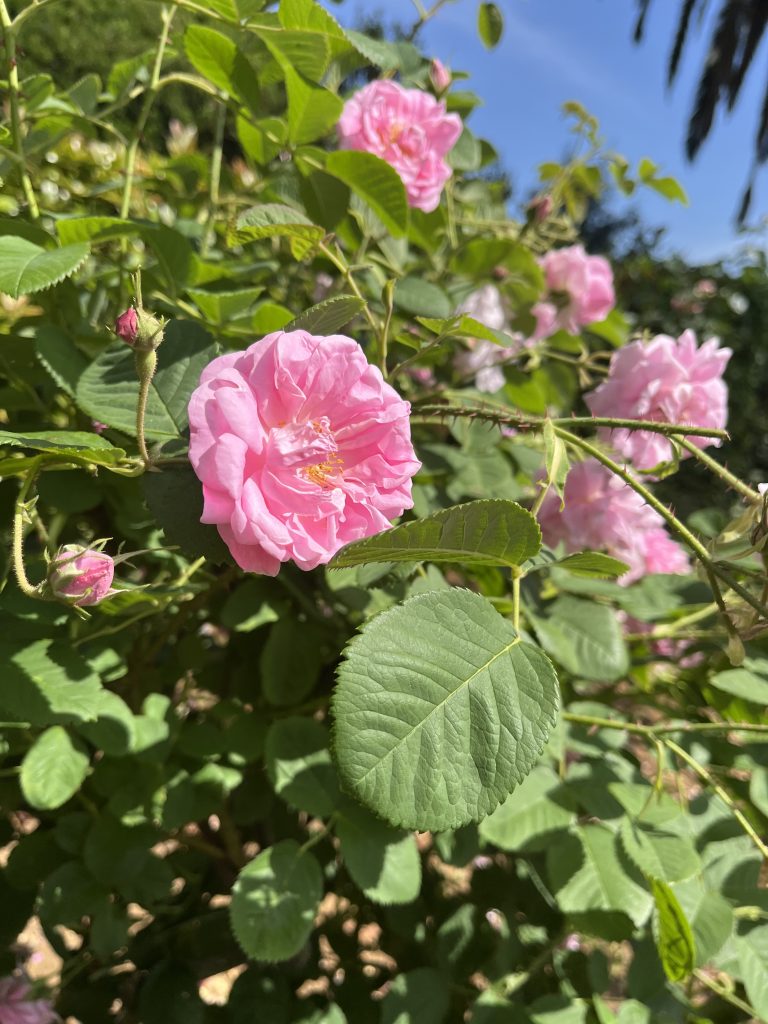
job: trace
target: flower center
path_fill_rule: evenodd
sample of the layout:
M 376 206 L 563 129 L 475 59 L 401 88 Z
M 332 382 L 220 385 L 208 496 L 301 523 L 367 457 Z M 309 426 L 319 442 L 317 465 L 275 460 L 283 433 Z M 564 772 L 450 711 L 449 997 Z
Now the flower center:
M 338 447 L 331 429 L 328 417 L 321 417 L 305 423 L 281 425 L 271 431 L 270 442 L 283 467 L 298 473 L 305 479 L 323 488 L 330 488 L 334 486 L 333 479 L 343 471 L 344 464 L 342 457 L 338 453 Z

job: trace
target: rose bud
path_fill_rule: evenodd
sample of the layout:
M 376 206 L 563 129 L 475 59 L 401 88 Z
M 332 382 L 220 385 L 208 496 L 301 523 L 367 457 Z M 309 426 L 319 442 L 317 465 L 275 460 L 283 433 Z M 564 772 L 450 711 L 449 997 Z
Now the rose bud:
M 433 88 L 438 95 L 446 91 L 449 87 L 452 81 L 452 75 L 449 69 L 438 59 L 434 58 L 431 63 L 429 75 Z
M 114 592 L 111 588 L 114 575 L 114 562 L 111 556 L 102 551 L 75 544 L 68 544 L 61 547 L 49 565 L 48 583 L 51 593 L 54 597 L 67 603 L 82 607 L 95 605 Z
M 133 346 L 136 342 L 138 334 L 138 328 L 139 324 L 137 310 L 131 307 L 117 317 L 115 328 L 115 334 L 127 344 Z
M 142 308 L 131 307 L 116 319 L 115 334 L 138 352 L 150 352 L 158 348 L 163 340 L 165 321 L 155 317 Z

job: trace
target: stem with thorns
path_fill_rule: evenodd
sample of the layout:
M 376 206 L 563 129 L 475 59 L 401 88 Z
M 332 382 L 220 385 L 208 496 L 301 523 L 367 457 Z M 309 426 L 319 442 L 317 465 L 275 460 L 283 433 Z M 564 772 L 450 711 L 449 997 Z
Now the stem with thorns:
M 11 132 L 14 151 L 19 168 L 22 187 L 32 220 L 39 221 L 40 213 L 31 179 L 26 167 L 21 118 L 20 95 L 20 86 L 16 56 L 16 34 L 18 27 L 11 18 L 5 0 L 0 0 L 0 30 L 3 36 L 7 73 L 7 91 L 11 120 Z
M 24 538 L 24 525 L 28 521 L 27 510 L 27 502 L 41 466 L 42 459 L 38 457 L 33 462 L 21 485 L 15 505 L 13 524 L 12 559 L 14 573 L 20 590 L 27 596 L 33 598 L 41 598 L 41 586 L 36 586 L 31 583 L 26 573 L 23 550 Z

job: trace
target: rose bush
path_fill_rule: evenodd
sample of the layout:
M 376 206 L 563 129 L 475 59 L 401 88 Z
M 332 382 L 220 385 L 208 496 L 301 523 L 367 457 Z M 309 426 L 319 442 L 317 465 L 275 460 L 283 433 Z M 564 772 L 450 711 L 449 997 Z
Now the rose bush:
M 8 552 L 0 601 L 4 674 L 0 689 L 0 1020 L 141 1024 L 459 1023 L 614 1024 L 766 1019 L 767 926 L 762 870 L 768 822 L 765 473 L 732 473 L 726 429 L 740 418 L 741 392 L 727 406 L 729 319 L 712 331 L 679 303 L 643 319 L 626 273 L 579 240 L 587 205 L 615 184 L 685 198 L 677 182 L 604 150 L 596 120 L 575 102 L 564 107 L 580 146 L 570 163 L 543 162 L 536 198 L 512 212 L 492 142 L 473 133 L 475 97 L 418 39 L 441 3 L 423 11 L 406 41 L 357 33 L 315 0 L 182 0 L 158 7 L 153 52 L 130 46 L 104 82 L 91 75 L 67 88 L 25 68 L 24 50 L 48 4 L 0 2 L 6 93 L 0 136 L 0 448 L 0 495 Z M 166 88 L 182 88 L 201 124 L 170 124 L 164 151 L 153 149 L 148 128 Z M 491 50 L 504 30 L 500 7 L 478 4 L 478 32 Z M 693 478 L 708 500 L 689 515 L 691 486 Z M 718 300 L 691 286 L 691 303 Z

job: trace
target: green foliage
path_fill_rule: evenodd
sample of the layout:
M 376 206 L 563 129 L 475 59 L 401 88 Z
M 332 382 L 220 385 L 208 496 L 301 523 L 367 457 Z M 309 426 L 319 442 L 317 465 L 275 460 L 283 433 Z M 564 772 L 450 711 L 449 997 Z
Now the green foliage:
M 545 286 L 541 254 L 582 237 L 582 219 L 609 187 L 629 195 L 642 185 L 682 202 L 683 190 L 646 158 L 635 165 L 604 149 L 597 120 L 576 101 L 565 105 L 576 157 L 540 164 L 542 204 L 511 213 L 492 143 L 475 135 L 472 111 L 481 99 L 452 85 L 444 99 L 466 124 L 451 154 L 448 193 L 431 214 L 411 207 L 399 173 L 376 155 L 338 148 L 334 131 L 346 98 L 378 74 L 428 90 L 431 55 L 420 50 L 418 22 L 394 40 L 347 29 L 317 0 L 182 0 L 170 5 L 73 0 L 12 6 L 0 76 L 6 88 L 0 126 L 0 520 L 7 555 L 0 567 L 0 901 L 0 938 L 9 951 L 32 916 L 63 963 L 47 983 L 61 1019 L 240 1024 L 446 1024 L 518 1021 L 536 1024 L 729 1024 L 766 1015 L 767 908 L 761 874 L 767 821 L 764 501 L 727 477 L 720 497 L 695 458 L 645 488 L 688 515 L 673 521 L 709 563 L 687 576 L 652 574 L 625 586 L 627 566 L 597 540 L 585 551 L 543 545 L 538 513 L 556 503 L 595 432 L 581 405 L 613 351 L 644 327 L 667 333 L 689 325 L 720 335 L 736 349 L 732 443 L 708 450 L 762 483 L 762 440 L 742 427 L 760 400 L 746 385 L 762 373 L 758 335 L 768 307 L 762 262 L 718 276 L 717 295 L 697 296 L 695 270 L 634 255 L 616 268 L 621 303 L 603 322 L 526 345 Z M 190 462 L 189 397 L 206 367 L 281 329 L 355 337 L 372 366 L 409 404 L 418 469 L 412 505 L 397 524 L 340 548 L 330 564 L 308 573 L 284 564 L 275 578 L 242 572 L 214 523 L 219 498 L 208 470 L 229 446 L 202 455 L 198 477 Z M 115 593 L 85 609 L 54 600 L 44 581 L 59 544 L 96 545 L 115 557 Z M 109 329 L 133 301 L 167 323 L 156 353 L 135 352 Z M 275 485 L 254 449 L 243 468 L 242 530 L 252 529 L 253 502 Z M 506 321 L 494 328 L 465 312 L 467 297 L 493 283 Z M 478 34 L 489 49 L 503 39 L 503 4 L 476 3 Z M 482 392 L 471 361 L 485 351 L 498 376 L 494 394 Z M 248 420 L 215 423 L 222 437 L 257 427 L 261 405 Z M 364 492 L 370 483 L 346 467 L 344 480 Z M 3 953 L 0 978 L 14 969 L 14 957 Z

